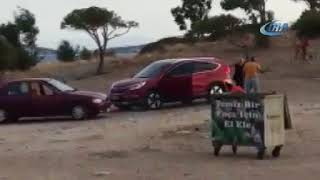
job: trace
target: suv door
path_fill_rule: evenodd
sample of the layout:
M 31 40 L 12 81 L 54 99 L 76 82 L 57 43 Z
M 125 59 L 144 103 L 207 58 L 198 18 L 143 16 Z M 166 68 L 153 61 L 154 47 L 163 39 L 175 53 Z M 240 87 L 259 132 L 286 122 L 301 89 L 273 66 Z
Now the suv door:
M 194 71 L 192 79 L 193 85 L 193 90 L 192 88 L 193 94 L 194 96 L 199 97 L 206 96 L 208 93 L 208 88 L 215 78 L 214 70 L 218 67 L 218 65 L 213 63 L 205 62 L 195 62 L 194 65 Z
M 181 64 L 177 66 L 164 75 L 164 77 L 160 80 L 159 87 L 160 94 L 165 98 L 169 100 L 181 100 L 187 98 L 192 98 L 192 75 L 194 67 L 192 62 L 186 62 L 188 63 Z
M 27 117 L 32 116 L 33 112 L 34 113 L 33 109 L 31 105 L 31 98 L 29 84 L 26 82 L 11 82 L 13 83 L 9 83 L 5 89 L 5 94 L 3 97 L 3 102 L 1 102 L 1 106 L 8 111 L 9 114 L 18 117 Z

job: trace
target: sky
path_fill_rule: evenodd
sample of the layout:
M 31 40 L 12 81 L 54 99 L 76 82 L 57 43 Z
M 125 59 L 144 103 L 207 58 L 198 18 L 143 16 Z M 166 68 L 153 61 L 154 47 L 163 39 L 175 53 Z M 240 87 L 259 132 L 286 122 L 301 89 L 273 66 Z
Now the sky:
M 75 9 L 93 6 L 103 7 L 108 9 L 113 10 L 125 20 L 134 20 L 139 22 L 139 27 L 132 30 L 126 35 L 110 42 L 110 46 L 114 47 L 145 44 L 165 37 L 182 35 L 184 33 L 180 31 L 176 25 L 170 12 L 171 8 L 181 4 L 181 0 L 0 0 L 1 4 L 0 9 L 0 23 L 5 23 L 13 20 L 14 13 L 18 7 L 26 8 L 35 14 L 37 25 L 40 29 L 37 44 L 42 47 L 46 47 L 56 49 L 59 43 L 63 40 L 69 40 L 75 45 L 85 46 L 89 48 L 95 48 L 94 42 L 85 32 L 70 30 L 60 30 L 60 24 L 64 16 Z M 275 13 L 276 20 L 291 22 L 295 21 L 306 7 L 305 3 L 296 3 L 291 0 L 267 0 L 267 9 L 272 9 Z M 213 8 L 210 15 L 218 15 L 225 12 L 220 8 L 219 4 L 220 0 L 213 0 Z M 246 14 L 240 10 L 230 12 L 238 17 L 242 17 Z

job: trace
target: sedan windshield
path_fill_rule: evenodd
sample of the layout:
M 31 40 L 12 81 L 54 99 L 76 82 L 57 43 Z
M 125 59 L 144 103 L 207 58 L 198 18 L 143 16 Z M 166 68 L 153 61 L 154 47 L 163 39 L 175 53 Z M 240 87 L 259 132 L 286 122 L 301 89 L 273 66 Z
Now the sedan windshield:
M 133 77 L 138 78 L 151 78 L 156 77 L 162 73 L 171 63 L 172 62 L 166 61 L 157 61 L 159 62 L 155 62 L 146 67 L 136 75 Z
M 49 80 L 48 83 L 49 83 L 53 86 L 59 90 L 63 92 L 70 91 L 75 91 L 75 89 L 59 81 L 55 80 L 51 79 L 53 80 Z

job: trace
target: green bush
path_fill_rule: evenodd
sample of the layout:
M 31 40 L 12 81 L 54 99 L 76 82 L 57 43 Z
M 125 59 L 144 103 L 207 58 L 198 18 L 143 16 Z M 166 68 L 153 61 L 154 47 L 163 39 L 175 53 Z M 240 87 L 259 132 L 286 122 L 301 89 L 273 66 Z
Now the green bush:
M 302 36 L 312 37 L 316 37 L 320 36 L 320 12 L 318 11 L 307 11 L 303 12 L 299 19 L 293 24 L 292 28 L 297 31 L 297 35 L 301 37 Z
M 32 55 L 24 49 L 22 48 L 16 48 L 17 57 L 18 59 L 16 60 L 15 69 L 23 70 L 27 70 L 31 67 L 37 64 L 37 60 L 35 56 L 33 55 Z
M 13 56 L 15 56 L 14 49 L 6 40 L 5 37 L 0 35 L 0 71 L 8 70 L 11 65 L 13 59 L 17 59 Z
M 191 44 L 195 42 L 196 40 L 194 38 L 188 37 L 169 37 L 167 38 L 163 38 L 156 42 L 150 43 L 145 46 L 142 49 L 139 54 L 144 54 L 153 52 L 157 51 L 159 52 L 163 52 L 164 50 L 164 46 L 168 45 L 172 45 L 180 43 L 185 44 Z
M 85 47 L 84 46 L 80 52 L 80 58 L 83 60 L 90 60 L 92 56 L 92 52 Z
M 65 62 L 70 62 L 75 60 L 76 52 L 76 51 L 71 45 L 68 41 L 62 41 L 59 46 L 57 50 L 57 54 L 58 60 Z
M 24 49 L 20 47 L 15 47 L 8 42 L 4 37 L 5 36 L 0 36 L 0 71 L 9 70 L 15 70 L 17 69 L 22 70 L 26 70 L 33 66 L 37 63 L 36 58 L 29 53 Z

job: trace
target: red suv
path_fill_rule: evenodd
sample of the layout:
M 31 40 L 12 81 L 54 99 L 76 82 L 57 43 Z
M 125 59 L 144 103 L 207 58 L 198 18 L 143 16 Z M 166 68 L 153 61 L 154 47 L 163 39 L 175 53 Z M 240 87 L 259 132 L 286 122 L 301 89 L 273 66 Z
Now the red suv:
M 184 103 L 192 103 L 193 99 L 200 98 L 208 98 L 210 94 L 222 93 L 228 89 L 226 84 L 232 84 L 232 81 L 230 77 L 230 70 L 229 66 L 222 63 L 215 58 L 208 58 L 171 59 L 157 61 L 146 67 L 132 78 L 115 82 L 110 89 L 108 97 L 112 104 L 121 109 L 127 109 L 134 105 L 141 105 L 149 109 L 159 109 L 164 102 L 169 102 L 180 101 Z

